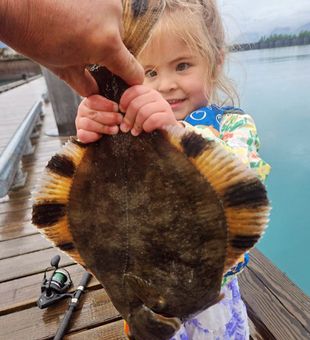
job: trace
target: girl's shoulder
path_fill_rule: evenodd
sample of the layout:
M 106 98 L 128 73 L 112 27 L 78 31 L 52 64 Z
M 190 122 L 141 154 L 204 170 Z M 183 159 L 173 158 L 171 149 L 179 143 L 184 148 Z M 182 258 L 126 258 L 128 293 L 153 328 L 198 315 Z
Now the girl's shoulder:
M 201 107 L 194 111 L 189 114 L 184 120 L 187 124 L 188 123 L 193 126 L 198 126 L 196 125 L 205 126 L 212 126 L 219 131 L 222 124 L 224 116 L 226 118 L 230 116 L 235 116 L 235 119 L 241 115 L 245 115 L 245 112 L 239 108 L 231 106 L 222 106 L 222 107 L 215 105 L 210 105 L 208 106 Z
M 225 106 L 221 107 L 216 107 L 222 111 L 222 114 L 233 114 L 244 115 L 245 113 L 242 109 L 237 107 L 231 106 Z

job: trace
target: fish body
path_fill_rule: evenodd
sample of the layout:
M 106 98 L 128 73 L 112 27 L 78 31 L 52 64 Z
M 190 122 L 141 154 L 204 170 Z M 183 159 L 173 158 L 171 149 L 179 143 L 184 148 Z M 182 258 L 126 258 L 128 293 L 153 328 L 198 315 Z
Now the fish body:
M 129 134 L 123 134 L 116 138 L 105 136 L 98 142 L 89 146 L 73 181 L 68 206 L 68 216 L 70 229 L 75 243 L 79 245 L 78 251 L 94 274 L 104 285 L 111 296 L 116 307 L 123 315 L 128 316 L 133 306 L 143 303 L 151 309 L 157 305 L 156 311 L 166 315 L 176 316 L 182 319 L 205 308 L 218 297 L 224 269 L 227 243 L 227 228 L 223 206 L 211 186 L 197 171 L 191 162 L 166 141 L 158 131 L 150 135 L 144 134 L 137 139 Z M 149 302 L 147 291 L 154 292 Z
M 237 262 L 240 255 L 252 247 L 263 233 L 268 221 L 269 205 L 265 189 L 254 173 L 217 143 L 203 139 L 200 135 L 174 127 L 166 131 L 143 134 L 137 138 L 127 134 L 119 134 L 115 136 L 103 136 L 100 141 L 85 146 L 73 139 L 57 154 L 49 162 L 35 198 L 33 209 L 33 222 L 45 236 L 93 274 L 103 285 L 116 308 L 127 322 L 135 339 L 165 340 L 171 338 L 184 321 L 219 301 L 222 278 L 228 269 Z

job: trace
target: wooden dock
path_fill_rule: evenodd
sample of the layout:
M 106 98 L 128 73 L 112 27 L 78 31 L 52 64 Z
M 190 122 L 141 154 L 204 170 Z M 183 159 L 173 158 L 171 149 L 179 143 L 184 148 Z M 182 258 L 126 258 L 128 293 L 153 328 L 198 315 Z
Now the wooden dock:
M 76 264 L 68 257 L 56 249 L 40 235 L 31 223 L 31 194 L 48 160 L 60 148 L 65 138 L 49 137 L 43 132 L 56 128 L 50 105 L 44 105 L 45 116 L 39 137 L 33 140 L 35 151 L 32 155 L 23 158 L 23 167 L 28 173 L 26 185 L 17 191 L 11 191 L 8 196 L 0 199 L 0 339 L 6 340 L 17 339 L 52 339 L 67 308 L 69 299 L 64 300 L 46 309 L 39 309 L 36 305 L 45 268 L 50 266 L 50 259 L 58 253 L 61 257 L 60 266 L 65 267 L 70 273 L 75 286 L 71 290 L 75 290 L 84 272 L 83 268 Z M 252 339 L 310 339 L 310 299 L 302 292 L 282 273 L 259 252 L 255 249 L 252 253 L 251 265 L 240 276 L 241 291 L 248 309 Z M 126 339 L 123 334 L 123 324 L 120 316 L 111 303 L 104 290 L 93 277 L 74 314 L 69 327 L 66 339 Z M 42 78 L 0 94 L 1 127 L 0 132 L 0 153 L 29 109 L 45 90 Z

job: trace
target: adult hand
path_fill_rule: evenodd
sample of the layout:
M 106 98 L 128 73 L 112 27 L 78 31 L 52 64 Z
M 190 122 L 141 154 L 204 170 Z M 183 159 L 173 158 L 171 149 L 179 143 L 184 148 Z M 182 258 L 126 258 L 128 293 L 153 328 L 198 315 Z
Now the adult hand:
M 74 88 L 80 95 L 85 96 L 98 93 L 98 88 L 96 83 L 85 67 L 90 64 L 97 64 L 105 66 L 111 71 L 118 75 L 131 85 L 143 83 L 144 72 L 142 68 L 126 48 L 121 40 L 122 28 L 122 5 L 121 0 L 67 0 L 63 1 L 57 0 L 30 0 L 26 1 L 14 0 L 0 0 L 0 20 L 1 24 L 0 39 L 16 50 L 48 68 Z

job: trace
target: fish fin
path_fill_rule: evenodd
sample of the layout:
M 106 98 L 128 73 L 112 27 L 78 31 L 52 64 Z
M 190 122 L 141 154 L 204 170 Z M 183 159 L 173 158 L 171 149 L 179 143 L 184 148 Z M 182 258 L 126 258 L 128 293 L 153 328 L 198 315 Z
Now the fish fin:
M 48 162 L 41 180 L 33 195 L 33 201 L 32 222 L 47 239 L 51 241 L 54 245 L 67 254 L 75 261 L 85 267 L 85 265 L 74 245 L 72 235 L 69 228 L 69 223 L 67 213 L 67 207 L 71 186 L 75 172 L 76 167 L 78 166 L 82 159 L 86 150 L 85 145 L 77 141 L 75 138 L 71 137 L 64 147 Z
M 223 203 L 228 229 L 228 239 L 227 254 L 224 271 L 227 272 L 231 267 L 237 263 L 241 255 L 253 247 L 263 234 L 269 220 L 270 208 L 266 190 L 263 184 L 258 178 L 254 171 L 241 161 L 238 157 L 227 150 L 218 142 L 205 139 L 199 134 L 193 131 L 188 131 L 179 127 L 167 127 L 164 135 L 170 143 L 180 151 L 184 153 L 200 173 L 211 185 Z
M 129 333 L 132 338 L 142 339 L 163 340 L 167 340 L 171 338 L 178 330 L 182 324 L 180 319 L 176 317 L 170 317 L 164 316 L 153 311 L 145 305 L 139 305 L 128 317 L 128 321 L 130 333 Z
M 133 293 L 136 296 L 147 306 L 151 309 L 160 312 L 165 307 L 166 303 L 165 299 L 161 296 L 154 286 L 153 286 L 148 282 L 137 276 L 129 273 L 124 275 L 124 280 L 125 282 Z

